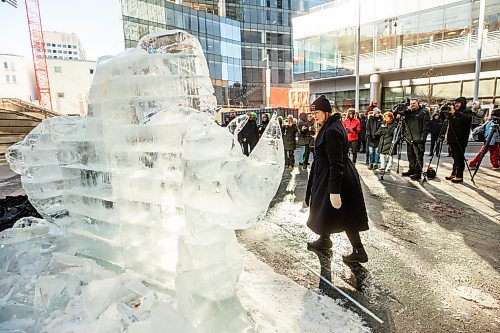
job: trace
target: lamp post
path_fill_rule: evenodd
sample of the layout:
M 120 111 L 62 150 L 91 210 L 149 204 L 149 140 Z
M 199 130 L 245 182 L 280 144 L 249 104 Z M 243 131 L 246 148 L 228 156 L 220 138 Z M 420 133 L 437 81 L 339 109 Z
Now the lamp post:
M 359 110 L 360 76 L 359 72 L 360 52 L 360 0 L 357 0 L 357 10 L 356 14 L 357 16 L 356 21 L 357 25 L 356 36 L 356 47 L 355 70 L 355 77 L 356 75 L 355 82 L 355 109 L 359 114 L 360 108 Z
M 269 108 L 270 106 L 270 99 L 271 79 L 271 71 L 269 65 L 269 55 L 267 54 L 265 58 L 260 61 L 266 61 L 265 81 L 266 95 L 266 108 Z
M 476 63 L 475 71 L 474 94 L 474 101 L 478 100 L 479 88 L 479 83 L 481 67 L 481 58 L 483 38 L 484 24 L 485 8 L 485 4 L 486 0 L 480 0 L 480 9 L 479 14 L 478 33 L 477 50 Z

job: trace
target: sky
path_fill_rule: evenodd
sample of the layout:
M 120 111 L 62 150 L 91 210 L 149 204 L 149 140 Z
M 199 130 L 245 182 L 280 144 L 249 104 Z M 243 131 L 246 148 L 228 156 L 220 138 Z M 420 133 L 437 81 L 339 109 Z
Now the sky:
M 43 30 L 74 33 L 79 37 L 86 54 L 87 60 L 96 60 L 103 55 L 114 55 L 124 50 L 124 43 L 120 4 L 120 0 L 39 0 L 40 10 Z M 0 53 L 22 55 L 31 60 L 32 58 L 25 5 L 25 0 L 18 0 L 18 9 L 0 1 Z

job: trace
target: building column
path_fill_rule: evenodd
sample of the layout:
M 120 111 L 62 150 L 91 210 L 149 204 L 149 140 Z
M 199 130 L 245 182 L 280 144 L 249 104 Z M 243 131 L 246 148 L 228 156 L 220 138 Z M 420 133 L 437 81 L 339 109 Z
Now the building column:
M 218 3 L 218 15 L 224 17 L 226 16 L 226 11 L 225 0 L 219 0 Z
M 378 102 L 379 108 L 381 107 L 382 103 L 381 99 L 382 87 L 382 76 L 378 74 L 374 74 L 370 75 L 370 102 L 374 100 Z

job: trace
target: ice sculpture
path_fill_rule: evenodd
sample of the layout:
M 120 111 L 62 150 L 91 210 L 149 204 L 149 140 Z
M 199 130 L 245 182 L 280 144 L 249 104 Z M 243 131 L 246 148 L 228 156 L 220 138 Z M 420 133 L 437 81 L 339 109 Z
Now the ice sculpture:
M 33 205 L 47 221 L 67 232 L 64 238 L 68 251 L 95 260 L 109 269 L 130 271 L 141 276 L 142 281 L 157 288 L 175 291 L 178 314 L 189 320 L 194 332 L 244 332 L 252 330 L 252 325 L 235 294 L 236 285 L 241 268 L 239 249 L 234 230 L 247 227 L 264 215 L 281 179 L 284 155 L 279 124 L 274 116 L 255 149 L 248 158 L 243 155 L 234 137 L 246 121 L 245 116 L 239 118 L 232 124 L 234 134 L 215 124 L 214 111 L 216 103 L 206 61 L 198 40 L 179 29 L 145 36 L 140 40 L 136 49 L 130 49 L 114 57 L 100 60 L 91 89 L 88 118 L 59 117 L 45 120 L 22 141 L 11 147 L 6 155 L 12 169 L 21 174 L 23 186 Z

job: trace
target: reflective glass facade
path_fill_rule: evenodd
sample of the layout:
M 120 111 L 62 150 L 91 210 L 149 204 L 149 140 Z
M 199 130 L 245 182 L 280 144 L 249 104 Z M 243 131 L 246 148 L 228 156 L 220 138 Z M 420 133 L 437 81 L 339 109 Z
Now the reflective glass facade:
M 479 1 L 459 1 L 441 6 L 428 6 L 429 0 L 411 1 L 381 1 L 361 0 L 361 17 L 366 17 L 360 28 L 360 73 L 371 73 L 431 66 L 475 59 L 479 10 Z M 351 17 L 350 24 L 334 30 L 326 31 L 322 27 L 323 23 L 316 20 L 316 25 L 321 34 L 309 34 L 305 37 L 299 37 L 294 40 L 294 80 L 299 81 L 341 76 L 354 75 L 356 47 L 356 10 L 353 6 L 351 11 L 345 11 Z M 483 58 L 496 57 L 500 54 L 500 0 L 487 0 L 485 21 L 486 33 L 483 49 Z M 407 6 L 421 6 L 427 9 L 393 17 L 388 17 L 370 22 L 370 15 L 374 12 L 373 3 L 380 4 L 387 13 L 398 12 L 397 7 L 403 3 Z M 294 27 L 295 31 L 310 30 L 311 19 L 296 19 Z M 319 16 L 312 14 L 312 19 L 321 17 L 325 20 L 331 20 L 328 14 Z M 395 10 L 390 10 L 386 6 L 394 6 Z M 355 1 L 344 1 L 344 3 L 352 3 Z
M 254 106 L 264 105 L 265 96 L 265 71 L 267 64 L 266 58 L 269 59 L 269 67 L 271 71 L 271 86 L 288 88 L 292 82 L 293 39 L 292 34 L 292 17 L 305 12 L 309 8 L 326 2 L 326 0 L 226 0 L 226 15 L 242 22 L 242 51 L 243 83 L 243 97 L 240 101 L 243 105 Z
M 234 105 L 258 107 L 265 105 L 265 72 L 268 58 L 271 71 L 271 87 L 290 87 L 292 80 L 292 58 L 293 46 L 291 20 L 294 15 L 304 12 L 309 6 L 323 3 L 327 0 L 200 0 L 177 1 L 157 0 L 121 0 L 123 16 L 125 40 L 125 47 L 134 47 L 139 39 L 146 34 L 162 29 L 180 28 L 198 37 L 204 49 L 220 105 Z
M 397 102 L 406 97 L 416 97 L 432 105 L 444 99 L 450 99 L 462 95 L 471 100 L 473 95 L 474 64 L 477 52 L 477 39 L 480 1 L 476 0 L 414 0 L 410 1 L 390 0 L 360 0 L 360 73 L 361 77 L 360 108 L 365 109 L 370 101 L 370 87 L 369 78 L 371 74 L 379 74 L 382 78 L 382 95 L 379 105 L 388 110 Z M 333 100 L 341 111 L 354 104 L 354 83 L 356 48 L 357 0 L 338 0 L 314 9 L 307 14 L 293 19 L 294 39 L 294 57 L 293 61 L 294 81 L 309 81 L 311 98 L 323 93 Z M 478 97 L 482 103 L 500 104 L 500 69 L 497 64 L 500 59 L 500 0 L 486 0 L 485 25 L 482 53 L 482 71 Z
M 230 101 L 233 87 L 241 84 L 242 80 L 241 61 L 240 22 L 204 11 L 162 0 L 122 0 L 122 8 L 124 25 L 125 47 L 135 47 L 142 36 L 163 29 L 181 29 L 198 37 L 206 57 L 211 78 L 214 86 L 217 99 L 219 105 L 227 105 Z

